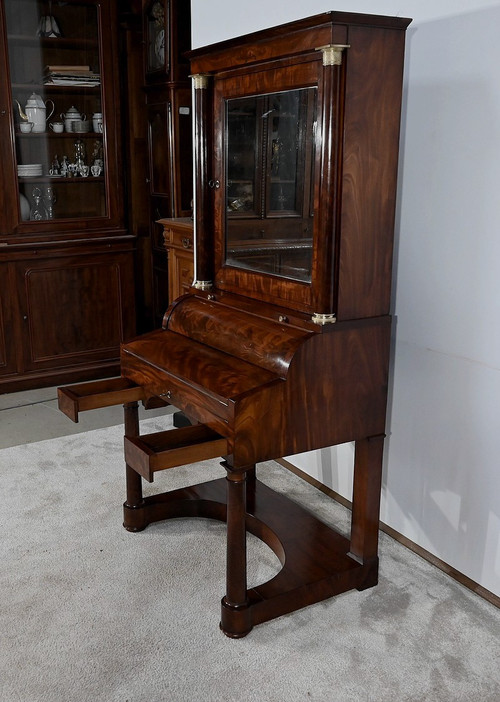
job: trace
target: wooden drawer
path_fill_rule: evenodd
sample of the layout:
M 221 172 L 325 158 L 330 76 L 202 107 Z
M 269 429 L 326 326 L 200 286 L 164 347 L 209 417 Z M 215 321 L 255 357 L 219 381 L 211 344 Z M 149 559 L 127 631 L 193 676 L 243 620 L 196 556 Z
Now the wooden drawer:
M 173 247 L 178 249 L 182 249 L 188 251 L 193 251 L 194 238 L 193 227 L 193 223 L 190 221 L 186 222 L 171 224 L 164 224 L 163 235 L 164 243 L 167 248 Z
M 196 341 L 182 334 L 166 330 L 152 332 L 121 347 L 121 366 L 123 375 L 138 385 L 142 386 L 148 394 L 160 396 L 167 401 L 201 423 L 205 424 L 224 436 L 229 436 L 233 429 L 236 403 L 265 387 L 283 382 L 275 373 Z
M 193 251 L 193 233 L 188 231 L 175 230 L 172 230 L 171 246 L 188 251 Z
M 145 479 L 152 483 L 154 473 L 163 470 L 178 466 L 227 455 L 227 440 L 202 424 L 135 437 L 125 437 L 124 444 L 126 463 Z
M 210 392 L 205 388 L 185 381 L 173 374 L 145 363 L 140 365 L 140 370 L 134 369 L 135 364 L 131 356 L 122 354 L 122 371 L 130 378 L 139 381 L 148 395 L 155 395 L 182 411 L 189 417 L 210 427 L 221 434 L 228 434 L 228 427 L 232 427 L 234 414 L 234 402 Z
M 78 422 L 79 412 L 133 402 L 146 399 L 144 389 L 126 378 L 121 377 L 84 383 L 58 388 L 58 408 L 74 422 Z

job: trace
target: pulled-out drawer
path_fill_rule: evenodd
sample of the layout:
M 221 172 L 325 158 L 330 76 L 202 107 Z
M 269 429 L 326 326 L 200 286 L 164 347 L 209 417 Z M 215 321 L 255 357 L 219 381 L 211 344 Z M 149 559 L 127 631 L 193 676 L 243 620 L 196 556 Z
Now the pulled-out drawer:
M 144 388 L 123 377 L 115 378 L 84 383 L 58 388 L 58 408 L 73 421 L 78 422 L 78 412 L 134 402 L 146 399 Z
M 124 442 L 125 454 L 125 460 L 128 465 L 149 482 L 153 482 L 153 476 L 155 472 L 178 466 L 227 455 L 228 451 L 227 440 L 204 425 L 196 425 L 135 437 L 125 436 Z

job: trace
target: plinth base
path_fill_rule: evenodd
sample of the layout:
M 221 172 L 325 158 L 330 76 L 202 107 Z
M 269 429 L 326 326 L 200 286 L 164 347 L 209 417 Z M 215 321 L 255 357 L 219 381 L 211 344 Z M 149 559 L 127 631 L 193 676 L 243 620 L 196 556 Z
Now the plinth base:
M 282 565 L 280 572 L 269 581 L 247 590 L 246 603 L 233 606 L 222 598 L 221 627 L 227 636 L 236 638 L 244 636 L 256 625 L 351 589 L 364 589 L 377 584 L 378 570 L 378 557 L 363 563 L 350 554 L 350 541 L 322 522 L 305 509 L 257 480 L 248 481 L 246 500 L 246 529 L 267 544 L 278 557 Z M 176 517 L 205 517 L 225 521 L 227 516 L 226 495 L 226 478 L 216 480 L 145 498 L 142 503 L 132 508 L 124 504 L 124 527 L 131 531 L 140 531 L 150 523 Z

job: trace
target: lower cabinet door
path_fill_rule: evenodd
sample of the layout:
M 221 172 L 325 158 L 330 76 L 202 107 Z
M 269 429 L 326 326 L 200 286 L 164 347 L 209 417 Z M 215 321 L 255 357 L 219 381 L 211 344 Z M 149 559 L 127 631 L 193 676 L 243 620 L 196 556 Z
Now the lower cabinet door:
M 17 286 L 24 343 L 24 371 L 31 371 L 110 361 L 119 358 L 119 347 L 121 342 L 133 336 L 135 328 L 132 252 L 106 252 L 77 254 L 69 256 L 56 256 L 17 263 Z

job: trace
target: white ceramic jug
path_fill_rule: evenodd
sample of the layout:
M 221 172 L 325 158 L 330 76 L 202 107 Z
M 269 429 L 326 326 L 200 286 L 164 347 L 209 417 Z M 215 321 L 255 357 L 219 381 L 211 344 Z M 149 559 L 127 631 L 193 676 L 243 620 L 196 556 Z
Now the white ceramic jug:
M 18 106 L 21 119 L 33 123 L 32 132 L 44 132 L 46 128 L 46 122 L 52 115 L 54 111 L 54 103 L 49 98 L 45 104 L 40 95 L 33 93 L 27 100 L 24 113 L 18 101 L 15 101 Z M 47 115 L 47 104 L 51 102 L 52 108 L 49 114 Z

